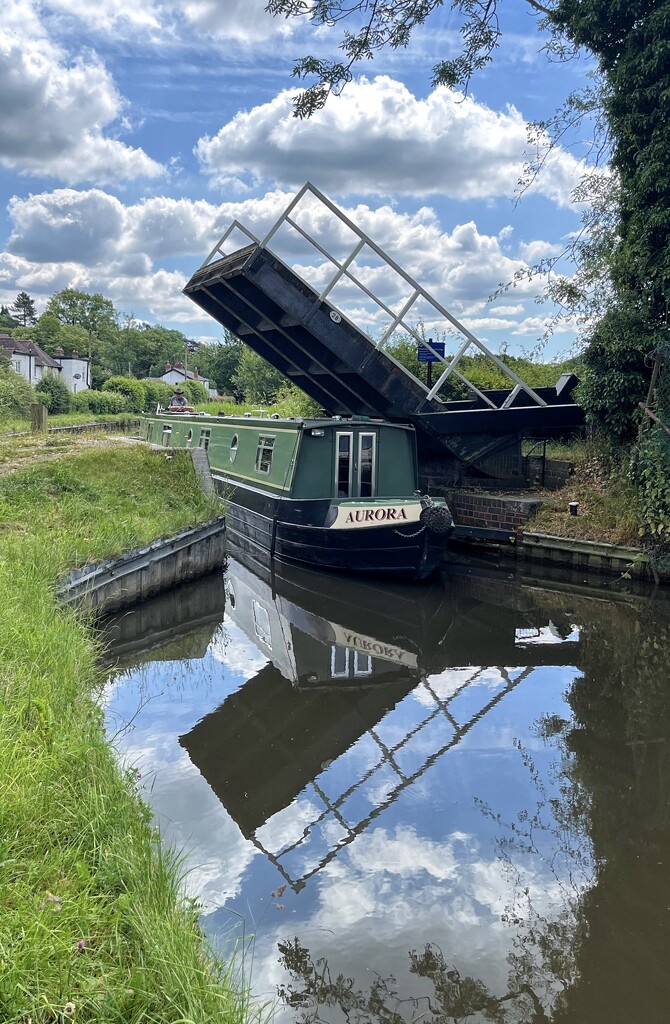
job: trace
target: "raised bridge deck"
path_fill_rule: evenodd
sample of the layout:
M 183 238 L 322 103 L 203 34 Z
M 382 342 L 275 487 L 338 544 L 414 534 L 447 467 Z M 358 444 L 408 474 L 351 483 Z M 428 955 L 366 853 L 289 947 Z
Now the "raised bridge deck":
M 442 457 L 484 476 L 512 479 L 522 437 L 543 437 L 581 425 L 582 413 L 571 399 L 578 378 L 565 374 L 553 388 L 531 388 L 524 382 L 321 193 L 308 182 L 262 241 L 236 221 L 183 290 L 194 302 L 294 382 L 330 415 L 364 415 L 414 424 L 422 457 Z M 435 385 L 429 387 L 396 360 L 386 346 L 399 332 L 432 349 L 426 333 L 457 335 L 459 348 L 454 356 L 443 356 L 434 348 L 437 370 Z M 468 350 L 492 360 L 510 380 L 509 389 L 481 392 L 458 367 Z M 445 403 L 438 396 L 452 378 L 459 381 L 470 397 Z M 330 251 L 314 229 L 324 210 L 332 217 Z M 223 246 L 237 231 L 249 242 L 227 254 Z M 275 250 L 286 244 L 293 267 Z M 363 306 L 369 327 L 360 326 Z M 311 253 L 312 263 L 309 274 L 304 270 Z

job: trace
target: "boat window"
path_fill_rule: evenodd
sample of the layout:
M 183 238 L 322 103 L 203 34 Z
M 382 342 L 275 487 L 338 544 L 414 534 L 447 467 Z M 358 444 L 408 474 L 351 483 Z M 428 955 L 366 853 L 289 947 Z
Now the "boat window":
M 210 436 L 211 432 L 210 428 L 202 428 L 200 434 L 199 443 L 199 447 L 208 450 L 210 441 Z
M 187 437 L 187 444 L 190 445 L 192 441 L 193 437 L 193 430 L 189 429 Z
M 255 467 L 257 472 L 266 474 L 270 474 L 272 466 L 273 451 L 275 440 L 275 436 L 259 435 Z
M 233 462 L 235 461 L 237 455 L 238 445 L 238 435 L 234 434 L 231 441 L 230 450 L 230 461 Z
M 252 603 L 254 624 L 256 636 L 271 650 L 272 648 L 272 642 L 269 613 L 265 607 L 255 600 Z
M 351 496 L 352 482 L 352 443 L 353 435 L 349 433 L 336 433 L 336 457 L 335 480 L 336 497 L 345 498 Z
M 373 497 L 375 493 L 376 455 L 376 433 L 361 433 L 359 437 L 358 468 L 358 482 L 359 488 L 358 492 L 360 497 Z
M 350 652 L 348 648 L 336 645 L 331 645 L 331 678 L 345 678 L 349 676 L 349 670 Z
M 166 446 L 169 445 L 171 437 L 171 426 L 163 424 L 162 433 L 162 444 Z
M 372 658 L 370 655 L 357 651 L 354 654 L 354 676 L 366 676 L 372 674 L 373 664 Z

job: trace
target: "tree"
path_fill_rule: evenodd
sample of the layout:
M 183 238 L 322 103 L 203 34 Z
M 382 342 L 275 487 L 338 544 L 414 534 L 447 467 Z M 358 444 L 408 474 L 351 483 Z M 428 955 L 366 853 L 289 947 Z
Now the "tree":
M 244 343 L 227 330 L 224 330 L 224 340 L 220 343 L 215 343 L 201 346 L 198 355 L 199 363 L 202 362 L 220 394 L 225 395 L 230 395 L 238 401 L 242 399 L 243 394 L 236 381 L 236 374 L 244 348 Z M 201 355 L 205 357 L 202 361 Z
M 14 303 L 11 307 L 11 312 L 14 318 L 23 326 L 27 326 L 35 323 L 36 319 L 36 314 L 34 301 L 27 292 L 23 291 L 18 294 Z
M 36 392 L 38 397 L 52 414 L 68 413 L 70 409 L 71 395 L 65 382 L 59 375 L 49 374 L 41 378 L 36 387 Z
M 269 404 L 273 403 L 280 388 L 286 378 L 260 356 L 247 346 L 243 346 L 240 361 L 233 377 L 233 384 L 241 392 L 246 402 L 251 403 L 261 402 Z
M 415 29 L 423 24 L 438 10 L 446 6 L 443 0 L 306 0 L 268 0 L 265 9 L 273 15 L 287 18 L 306 17 L 317 29 L 347 21 L 355 23 L 353 30 L 346 29 L 339 47 L 345 56 L 341 61 L 309 56 L 298 59 L 294 65 L 293 76 L 301 79 L 316 77 L 316 81 L 294 99 L 294 112 L 297 117 L 308 117 L 325 104 L 330 94 L 338 95 L 352 79 L 359 65 L 374 58 L 375 54 L 386 48 L 397 49 L 407 46 Z M 498 15 L 504 0 L 450 0 L 451 11 L 461 18 L 460 32 L 463 42 L 460 54 L 454 59 L 441 61 L 432 68 L 432 84 L 467 87 L 472 76 L 490 61 L 502 35 Z M 540 27 L 551 30 L 548 48 L 564 57 L 570 48 L 551 20 L 556 7 L 562 5 L 556 0 L 541 3 L 536 0 L 522 0 L 538 17 Z
M 10 314 L 8 307 L 4 304 L 0 306 L 0 328 L 8 329 L 17 326 L 17 322 Z
M 47 303 L 47 312 L 55 315 L 61 323 L 81 326 L 86 330 L 95 333 L 105 324 L 116 327 L 117 315 L 111 300 L 105 298 L 99 293 L 90 294 L 73 289 L 64 289 L 54 294 Z

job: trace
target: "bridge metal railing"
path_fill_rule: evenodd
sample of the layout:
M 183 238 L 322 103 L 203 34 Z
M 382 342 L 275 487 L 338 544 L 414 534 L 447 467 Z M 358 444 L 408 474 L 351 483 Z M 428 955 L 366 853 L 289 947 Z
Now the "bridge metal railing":
M 203 262 L 201 269 L 214 261 L 232 254 L 224 246 L 235 232 L 239 232 L 254 245 L 264 249 L 317 291 L 319 300 L 336 305 L 332 315 L 343 317 L 380 350 L 385 350 L 398 332 L 404 332 L 431 353 L 433 360 L 444 367 L 430 387 L 404 366 L 430 399 L 435 399 L 451 375 L 457 379 L 491 409 L 500 408 L 463 373 L 462 360 L 470 352 L 482 354 L 509 379 L 511 390 L 501 408 L 509 408 L 523 390 L 536 406 L 546 406 L 544 399 L 524 381 L 315 186 L 307 181 L 264 237 L 260 239 L 238 220 L 234 220 Z M 455 355 L 445 355 L 424 335 L 441 333 L 463 338 Z M 275 247 L 281 237 L 289 256 L 284 260 Z M 373 329 L 381 326 L 381 333 L 376 337 Z M 307 254 L 307 260 L 300 262 L 302 254 Z M 294 237 L 286 238 L 287 229 Z M 342 250 L 336 256 L 334 248 Z

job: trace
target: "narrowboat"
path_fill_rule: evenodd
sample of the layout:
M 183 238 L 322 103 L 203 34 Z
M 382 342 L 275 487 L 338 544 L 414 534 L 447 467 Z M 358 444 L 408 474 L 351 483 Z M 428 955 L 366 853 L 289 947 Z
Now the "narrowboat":
M 142 420 L 142 436 L 150 443 L 170 448 L 205 449 L 216 490 L 225 501 L 227 530 L 248 549 L 287 563 L 308 564 L 321 569 L 421 580 L 431 575 L 444 556 L 445 541 L 454 524 L 444 499 L 432 499 L 419 493 L 416 441 L 413 426 L 360 417 L 298 418 L 211 415 L 160 409 Z

